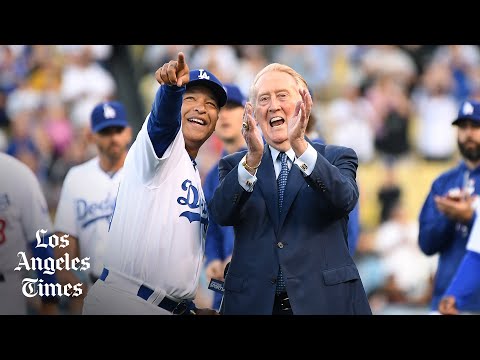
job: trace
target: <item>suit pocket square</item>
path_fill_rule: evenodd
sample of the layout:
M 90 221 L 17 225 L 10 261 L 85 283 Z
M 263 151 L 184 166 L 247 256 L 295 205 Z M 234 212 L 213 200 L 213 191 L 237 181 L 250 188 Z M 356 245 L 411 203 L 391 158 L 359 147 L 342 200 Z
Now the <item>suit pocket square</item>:
M 353 280 L 359 279 L 360 277 L 357 269 L 354 264 L 350 264 L 339 268 L 333 269 L 323 270 L 323 276 L 325 285 L 333 285 Z

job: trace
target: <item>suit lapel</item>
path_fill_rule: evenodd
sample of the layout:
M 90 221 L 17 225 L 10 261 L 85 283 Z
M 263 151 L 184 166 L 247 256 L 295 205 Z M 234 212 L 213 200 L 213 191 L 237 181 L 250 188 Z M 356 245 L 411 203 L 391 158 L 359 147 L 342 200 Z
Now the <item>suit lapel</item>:
M 279 222 L 279 227 L 281 227 L 292 204 L 294 200 L 302 186 L 306 184 L 300 169 L 296 165 L 292 164 L 292 167 L 289 173 L 285 190 L 283 204 Z
M 262 162 L 257 172 L 257 181 L 256 186 L 258 186 L 263 194 L 266 204 L 269 213 L 271 218 L 274 225 L 275 232 L 277 231 L 279 222 L 278 199 L 276 178 L 271 154 L 268 145 L 265 144 L 264 154 L 262 158 Z
M 306 182 L 302 173 L 300 169 L 294 164 L 293 164 L 288 176 L 286 187 L 284 195 L 284 199 L 283 203 L 282 210 L 279 221 L 279 228 L 283 225 L 289 210 L 291 206 L 302 186 L 306 185 Z M 309 142 L 316 150 L 320 152 L 323 157 L 325 151 L 319 151 L 311 141 L 308 137 L 305 136 L 305 140 Z

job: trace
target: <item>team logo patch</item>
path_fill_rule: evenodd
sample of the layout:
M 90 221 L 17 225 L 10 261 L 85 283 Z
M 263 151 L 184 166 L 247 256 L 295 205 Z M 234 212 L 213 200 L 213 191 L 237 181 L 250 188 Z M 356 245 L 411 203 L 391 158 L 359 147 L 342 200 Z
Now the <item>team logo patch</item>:
M 113 213 L 116 201 L 116 196 L 113 196 L 109 193 L 105 199 L 101 201 L 89 201 L 86 199 L 76 199 L 75 206 L 76 204 L 76 218 L 81 224 L 81 228 L 85 228 L 90 225 L 100 220 L 106 221 L 110 223 L 111 218 Z
M 470 115 L 472 114 L 474 110 L 473 106 L 469 102 L 465 102 L 465 103 L 462 109 L 462 113 L 465 115 Z
M 210 76 L 206 73 L 204 69 L 199 69 L 199 73 L 198 77 L 199 79 L 203 79 L 210 80 Z
M 115 118 L 116 116 L 116 112 L 114 108 L 107 104 L 106 103 L 103 107 L 104 117 L 107 119 Z
M 180 214 L 180 217 L 184 217 L 188 219 L 190 223 L 198 220 L 201 224 L 208 225 L 208 218 L 205 204 L 201 199 L 199 195 L 198 189 L 192 184 L 191 180 L 186 179 L 182 184 L 182 190 L 186 191 L 186 197 L 177 197 L 177 202 L 178 204 L 187 206 L 191 209 L 196 209 L 201 208 L 200 212 L 189 211 L 185 211 Z

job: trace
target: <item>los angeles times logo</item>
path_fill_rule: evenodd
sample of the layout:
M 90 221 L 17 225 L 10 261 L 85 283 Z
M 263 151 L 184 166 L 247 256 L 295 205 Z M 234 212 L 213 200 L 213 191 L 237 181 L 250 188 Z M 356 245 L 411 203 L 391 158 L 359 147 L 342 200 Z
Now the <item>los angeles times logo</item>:
M 27 270 L 40 271 L 44 274 L 53 275 L 57 271 L 68 270 L 85 271 L 90 268 L 90 257 L 86 257 L 81 259 L 77 257 L 70 259 L 70 255 L 66 253 L 62 257 L 55 259 L 51 257 L 44 259 L 36 257 L 27 258 L 26 253 L 21 251 L 16 254 L 20 259 L 17 267 L 14 268 L 15 271 Z M 22 292 L 26 297 L 31 298 L 37 296 L 60 296 L 77 297 L 82 295 L 82 283 L 78 283 L 73 285 L 69 283 L 63 285 L 58 283 L 45 283 L 44 279 L 32 278 L 24 278 L 22 281 Z M 68 233 L 60 237 L 54 234 L 48 237 L 48 241 L 45 242 L 45 235 L 48 231 L 40 228 L 36 233 L 36 238 L 37 242 L 35 246 L 37 248 L 57 247 L 62 248 L 69 246 Z

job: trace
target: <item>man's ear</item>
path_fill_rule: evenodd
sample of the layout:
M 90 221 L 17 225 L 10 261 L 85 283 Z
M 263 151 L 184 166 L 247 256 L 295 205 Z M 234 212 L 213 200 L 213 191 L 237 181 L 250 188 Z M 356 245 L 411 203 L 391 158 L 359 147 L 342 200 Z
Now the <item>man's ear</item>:
M 132 139 L 132 129 L 129 125 L 125 130 L 128 134 L 127 134 L 129 138 L 129 143 L 131 143 Z
M 97 134 L 93 133 L 91 129 L 86 129 L 85 134 L 86 138 L 89 144 L 90 143 L 95 143 L 95 137 L 98 136 Z

